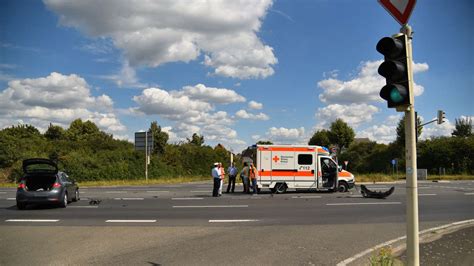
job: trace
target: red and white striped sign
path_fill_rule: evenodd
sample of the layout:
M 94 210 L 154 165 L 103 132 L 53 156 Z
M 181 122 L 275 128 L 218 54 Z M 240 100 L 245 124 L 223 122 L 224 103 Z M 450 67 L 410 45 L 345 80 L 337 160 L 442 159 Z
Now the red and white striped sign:
M 379 0 L 379 3 L 398 21 L 401 25 L 405 25 L 408 21 L 411 14 L 415 6 L 416 0 Z

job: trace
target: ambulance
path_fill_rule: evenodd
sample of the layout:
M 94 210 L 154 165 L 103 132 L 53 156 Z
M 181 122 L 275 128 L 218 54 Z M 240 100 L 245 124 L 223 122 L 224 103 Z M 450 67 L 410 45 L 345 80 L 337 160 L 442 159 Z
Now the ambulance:
M 290 189 L 312 189 L 320 191 L 336 191 L 345 192 L 349 189 L 354 187 L 355 183 L 354 175 L 347 171 L 341 169 L 332 158 L 327 148 L 321 146 L 305 145 L 254 145 L 247 148 L 242 154 L 242 162 L 253 163 L 257 170 L 257 184 L 259 189 L 266 188 L 270 189 L 274 193 L 283 193 Z

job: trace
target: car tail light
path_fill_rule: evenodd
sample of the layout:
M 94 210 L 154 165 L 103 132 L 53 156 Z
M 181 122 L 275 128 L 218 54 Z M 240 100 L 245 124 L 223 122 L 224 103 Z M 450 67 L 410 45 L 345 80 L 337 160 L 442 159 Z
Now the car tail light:
M 26 187 L 27 186 L 23 183 L 21 183 L 18 185 L 18 189 L 25 189 Z
M 61 184 L 56 182 L 57 183 L 54 183 L 52 187 L 54 188 L 58 188 L 61 187 Z

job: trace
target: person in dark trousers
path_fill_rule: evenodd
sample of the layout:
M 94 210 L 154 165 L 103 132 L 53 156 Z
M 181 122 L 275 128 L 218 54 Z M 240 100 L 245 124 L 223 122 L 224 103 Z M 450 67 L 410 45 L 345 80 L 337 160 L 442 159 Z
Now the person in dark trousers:
M 257 170 L 254 166 L 253 163 L 251 163 L 249 169 L 249 177 L 251 181 L 253 193 L 254 195 L 257 194 L 258 190 L 257 185 Z
M 247 162 L 244 162 L 244 166 L 242 170 L 241 171 L 240 175 L 242 179 L 243 185 L 243 193 L 250 193 L 249 188 L 249 167 Z
M 236 178 L 238 171 L 236 167 L 235 167 L 233 162 L 232 161 L 231 166 L 228 167 L 229 180 L 228 182 L 227 191 L 225 192 L 229 193 L 230 191 L 233 193 L 234 193 L 235 187 Z
M 219 165 L 218 163 L 215 163 L 213 168 L 211 172 L 212 178 L 213 176 L 213 192 L 212 196 L 214 197 L 218 197 L 219 195 L 218 193 L 221 182 L 221 179 Z

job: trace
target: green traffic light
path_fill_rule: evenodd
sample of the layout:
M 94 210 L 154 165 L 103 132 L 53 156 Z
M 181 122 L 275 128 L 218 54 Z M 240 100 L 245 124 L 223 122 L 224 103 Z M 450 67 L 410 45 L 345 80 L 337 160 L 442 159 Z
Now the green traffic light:
M 390 92 L 390 98 L 393 102 L 398 103 L 403 101 L 404 99 L 404 98 L 401 94 L 399 90 L 395 87 L 393 87 Z

